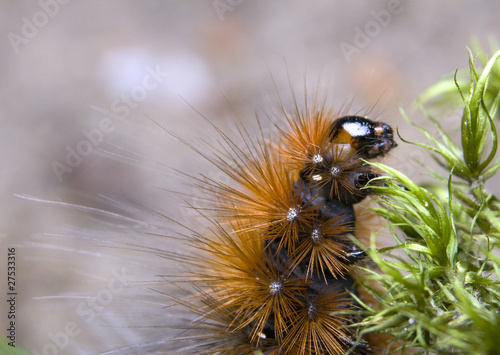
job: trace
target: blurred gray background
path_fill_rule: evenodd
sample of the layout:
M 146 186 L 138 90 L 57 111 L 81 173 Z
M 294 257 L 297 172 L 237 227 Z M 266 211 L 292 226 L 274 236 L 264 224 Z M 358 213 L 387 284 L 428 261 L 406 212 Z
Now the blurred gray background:
M 165 240 L 148 237 L 132 231 L 154 227 L 167 234 L 176 227 L 147 213 L 141 206 L 158 210 L 184 223 L 191 215 L 179 209 L 189 197 L 166 193 L 165 189 L 190 192 L 182 183 L 185 178 L 171 167 L 192 174 L 201 172 L 218 179 L 217 172 L 189 147 L 175 139 L 167 130 L 196 145 L 217 135 L 209 122 L 233 134 L 238 120 L 255 128 L 256 113 L 268 127 L 281 98 L 284 106 L 292 108 L 294 91 L 299 106 L 317 90 L 334 107 L 342 108 L 350 104 L 352 113 L 367 113 L 398 128 L 402 136 L 411 140 L 419 136 L 401 119 L 397 105 L 407 109 L 419 93 L 438 79 L 468 65 L 467 48 L 473 35 L 488 49 L 488 36 L 500 36 L 500 1 L 393 1 L 251 1 L 229 0 L 189 1 L 39 1 L 1 1 L 0 110 L 0 141 L 2 201 L 0 205 L 0 258 L 6 257 L 8 245 L 17 248 L 17 342 L 32 352 L 43 354 L 94 354 L 161 339 L 169 332 L 148 325 L 169 325 L 172 319 L 161 312 L 161 307 L 145 295 L 143 300 L 109 288 L 124 264 L 131 280 L 143 281 L 172 267 L 166 261 L 136 252 L 143 244 L 165 248 Z M 411 158 L 425 158 L 424 154 L 411 145 L 402 144 L 384 161 L 422 182 L 425 178 Z M 128 221 L 99 212 L 95 214 L 31 200 L 27 198 L 74 203 L 125 215 Z M 3 301 L 0 314 L 1 329 L 5 329 L 7 319 Z M 120 353 L 139 353 L 155 351 L 126 348 Z M 67 325 L 75 325 L 80 332 L 68 335 Z M 136 296 L 140 281 L 126 289 Z M 94 299 L 96 321 L 87 310 Z M 120 243 L 121 248 L 105 247 L 109 240 Z M 133 250 L 122 250 L 125 242 Z M 450 120 L 449 128 L 458 122 Z

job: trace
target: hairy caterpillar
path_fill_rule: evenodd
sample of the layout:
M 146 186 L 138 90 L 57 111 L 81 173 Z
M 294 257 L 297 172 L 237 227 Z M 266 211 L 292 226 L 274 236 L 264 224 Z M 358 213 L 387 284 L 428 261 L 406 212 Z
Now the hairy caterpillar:
M 184 236 L 195 252 L 191 254 L 168 254 L 169 258 L 193 266 L 184 281 L 195 283 L 195 294 L 188 299 L 171 298 L 195 312 L 199 318 L 187 330 L 180 347 L 189 353 L 206 354 L 343 354 L 350 350 L 355 354 L 371 353 L 370 344 L 355 337 L 355 332 L 348 326 L 357 320 L 348 311 L 356 307 L 349 292 L 355 292 L 350 271 L 351 265 L 363 257 L 363 251 L 348 237 L 354 233 L 355 214 L 352 205 L 364 199 L 370 191 L 368 184 L 379 176 L 366 161 L 383 155 L 396 146 L 390 126 L 359 116 L 340 116 L 315 102 L 311 107 L 291 112 L 282 109 L 285 120 L 276 124 L 277 136 L 261 134 L 255 138 L 240 127 L 242 145 L 238 145 L 221 132 L 223 144 L 209 153 L 197 151 L 231 179 L 230 184 L 205 177 L 195 177 L 196 186 L 204 192 L 205 207 L 196 207 L 197 211 L 212 224 L 209 233 L 193 232 Z
M 121 342 L 127 346 L 119 348 L 111 342 L 100 348 L 108 354 L 171 353 L 208 354 L 343 354 L 348 351 L 359 354 L 370 353 L 373 347 L 364 339 L 358 339 L 350 325 L 359 320 L 350 312 L 357 307 L 349 292 L 355 292 L 352 265 L 363 258 L 363 253 L 350 238 L 355 233 L 353 204 L 362 200 L 371 190 L 365 186 L 379 176 L 364 160 L 382 156 L 395 146 L 391 127 L 362 117 L 341 115 L 315 102 L 310 106 L 289 112 L 283 107 L 274 120 L 274 129 L 269 134 L 262 125 L 257 136 L 239 126 L 237 138 L 231 138 L 216 127 L 222 144 L 203 149 L 178 138 L 192 147 L 222 173 L 197 177 L 178 171 L 193 181 L 191 196 L 201 195 L 195 203 L 188 202 L 206 226 L 198 228 L 194 220 L 181 222 L 158 211 L 161 221 L 157 224 L 130 218 L 133 207 L 125 203 L 125 211 L 116 214 L 89 208 L 80 210 L 119 219 L 113 225 L 137 223 L 147 229 L 138 236 L 136 226 L 126 233 L 119 232 L 119 240 L 108 240 L 97 231 L 78 232 L 78 237 L 97 244 L 97 258 L 117 250 L 115 259 L 105 256 L 108 263 L 124 259 L 125 250 L 135 253 L 124 274 L 131 272 L 138 276 L 119 278 L 138 280 L 141 291 L 134 287 L 131 298 L 123 287 L 108 300 L 99 297 L 110 292 L 108 287 L 89 293 L 90 304 L 71 293 L 60 297 L 77 300 L 69 319 L 82 326 L 88 323 L 93 329 L 102 329 L 97 322 L 101 319 L 111 326 L 109 334 L 117 334 L 116 328 L 129 328 L 128 334 L 138 334 Z M 165 230 L 165 217 L 170 226 L 177 224 L 185 230 L 176 237 Z M 145 309 L 129 308 L 129 304 L 147 304 L 149 299 L 155 304 Z M 81 350 L 77 337 L 67 344 Z M 153 298 L 142 285 L 152 283 Z M 134 272 L 138 264 L 147 270 Z M 44 353 L 46 345 L 33 350 Z M 114 320 L 106 319 L 108 309 Z M 177 249 L 174 240 L 185 246 Z M 181 306 L 182 311 L 175 311 L 173 305 Z M 63 235 L 54 235 L 57 243 Z M 111 200 L 113 208 L 121 207 Z M 123 273 L 117 264 L 112 267 Z M 123 306 L 123 311 L 111 310 Z M 168 305 L 160 310 L 158 305 Z M 57 329 L 50 332 L 60 334 Z

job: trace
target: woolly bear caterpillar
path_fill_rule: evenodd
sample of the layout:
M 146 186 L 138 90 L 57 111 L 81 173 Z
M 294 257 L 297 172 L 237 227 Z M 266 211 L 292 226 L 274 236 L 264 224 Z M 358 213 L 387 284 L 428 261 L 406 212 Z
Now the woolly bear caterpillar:
M 203 194 L 201 206 L 192 206 L 208 226 L 203 231 L 185 225 L 185 233 L 167 238 L 188 244 L 188 250 L 174 251 L 165 240 L 157 246 L 130 244 L 130 248 L 149 256 L 164 258 L 169 263 L 177 263 L 186 269 L 183 273 L 176 271 L 162 275 L 153 288 L 168 300 L 189 310 L 193 316 L 190 322 L 169 319 L 172 307 L 163 310 L 165 327 L 177 329 L 179 334 L 175 338 L 161 339 L 153 344 L 138 344 L 109 353 L 173 352 L 200 354 L 279 354 L 343 354 L 350 349 L 355 353 L 370 353 L 370 345 L 361 339 L 356 339 L 355 332 L 347 326 L 357 321 L 347 312 L 355 306 L 349 292 L 355 292 L 350 271 L 352 264 L 363 257 L 363 252 L 348 237 L 355 232 L 353 204 L 362 200 L 370 191 L 365 186 L 379 176 L 363 161 L 381 156 L 395 147 L 392 130 L 388 125 L 357 116 L 340 116 L 316 101 L 310 106 L 289 112 L 281 106 L 282 118 L 275 118 L 276 134 L 254 136 L 239 126 L 239 143 L 216 128 L 222 144 L 205 150 L 192 147 L 227 177 L 229 182 L 207 177 L 187 176 Z M 166 236 L 160 227 L 148 235 Z M 177 223 L 172 217 L 160 216 L 172 224 Z M 162 283 L 167 286 L 165 291 L 156 285 Z M 119 247 L 124 248 L 126 241 L 121 241 Z
M 172 298 L 178 303 L 192 310 L 199 316 L 183 340 L 196 341 L 190 350 L 198 354 L 281 354 L 343 354 L 350 350 L 358 354 L 370 353 L 370 344 L 354 337 L 354 332 L 348 326 L 356 321 L 347 311 L 356 306 L 348 292 L 355 292 L 349 271 L 352 264 L 363 257 L 363 252 L 348 237 L 354 230 L 355 215 L 352 205 L 362 200 L 370 191 L 367 185 L 379 176 L 364 160 L 382 156 L 396 146 L 390 126 L 359 116 L 340 116 L 315 102 L 310 107 L 292 112 L 282 109 L 284 124 L 275 123 L 278 132 L 277 136 L 250 136 L 243 127 L 239 129 L 242 146 L 238 145 L 220 131 L 223 144 L 209 153 L 197 151 L 231 179 L 230 184 L 205 177 L 190 177 L 204 193 L 206 206 L 195 208 L 212 225 L 208 233 L 193 232 L 185 237 L 195 254 L 170 254 L 168 258 L 194 267 L 184 280 L 196 285 L 195 293 L 188 300 Z

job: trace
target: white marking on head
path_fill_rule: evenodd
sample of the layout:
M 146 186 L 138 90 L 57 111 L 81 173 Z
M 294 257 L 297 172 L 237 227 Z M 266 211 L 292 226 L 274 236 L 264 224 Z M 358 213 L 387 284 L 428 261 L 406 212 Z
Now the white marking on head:
M 369 127 L 358 122 L 346 122 L 348 123 L 344 123 L 342 127 L 353 137 L 364 136 L 368 135 L 370 132 Z

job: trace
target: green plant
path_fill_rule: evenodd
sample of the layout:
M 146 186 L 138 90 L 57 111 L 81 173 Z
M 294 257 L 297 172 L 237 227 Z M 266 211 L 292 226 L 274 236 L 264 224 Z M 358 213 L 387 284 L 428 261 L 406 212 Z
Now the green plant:
M 379 206 L 373 209 L 387 219 L 396 242 L 395 246 L 377 250 L 373 242 L 368 253 L 378 268 L 361 267 L 366 276 L 361 283 L 379 301 L 376 307 L 362 302 L 367 315 L 361 324 L 361 333 L 390 333 L 394 340 L 393 351 L 411 349 L 411 353 L 440 354 L 498 354 L 500 346 L 500 257 L 498 252 L 500 244 L 500 202 L 498 196 L 488 193 L 485 187 L 486 180 L 499 179 L 500 160 L 497 153 L 498 143 L 497 133 L 500 79 L 499 50 L 489 60 L 483 53 L 475 59 L 469 50 L 470 68 L 468 82 L 461 71 L 428 89 L 416 104 L 433 124 L 438 135 L 414 124 L 402 110 L 403 117 L 424 134 L 430 143 L 411 143 L 427 149 L 439 166 L 437 169 L 427 168 L 436 182 L 420 187 L 408 177 L 394 169 L 381 164 L 373 164 L 386 173 L 383 186 L 372 186 L 379 197 Z M 462 110 L 460 143 L 455 143 L 451 134 L 445 130 L 435 116 L 456 108 L 459 104 Z
M 18 346 L 17 344 L 14 346 L 8 345 L 12 342 L 11 341 L 3 336 L 0 336 L 0 354 L 19 355 L 29 355 L 29 353 Z

